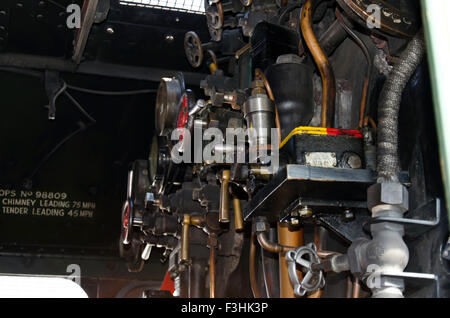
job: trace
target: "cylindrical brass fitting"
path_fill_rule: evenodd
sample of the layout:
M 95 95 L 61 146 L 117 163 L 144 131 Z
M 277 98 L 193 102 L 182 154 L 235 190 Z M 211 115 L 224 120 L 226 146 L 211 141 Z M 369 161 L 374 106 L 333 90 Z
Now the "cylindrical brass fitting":
M 184 214 L 182 228 L 182 234 L 181 249 L 180 258 L 181 262 L 189 262 L 190 257 L 189 252 L 189 228 L 191 221 L 191 216 L 188 214 Z
M 222 173 L 222 183 L 220 193 L 219 219 L 220 224 L 221 223 L 229 223 L 230 221 L 229 208 L 229 192 L 228 190 L 229 186 L 230 174 L 230 170 L 224 170 Z
M 244 224 L 242 211 L 241 207 L 241 203 L 238 197 L 237 196 L 233 196 L 233 200 L 234 218 L 235 230 L 236 232 L 240 232 L 244 230 Z
M 303 238 L 303 229 L 300 229 L 291 231 L 287 223 L 283 223 L 279 222 L 278 225 L 278 242 L 280 245 L 287 246 L 298 247 L 304 245 Z M 293 298 L 295 297 L 293 288 L 290 281 L 287 264 L 286 260 L 285 253 L 279 253 L 280 279 L 280 298 Z M 301 275 L 300 271 L 298 274 Z

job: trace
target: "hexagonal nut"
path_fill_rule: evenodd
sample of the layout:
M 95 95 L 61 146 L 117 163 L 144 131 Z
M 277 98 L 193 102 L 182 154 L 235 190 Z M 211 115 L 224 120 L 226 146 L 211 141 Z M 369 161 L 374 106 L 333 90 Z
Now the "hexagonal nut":
M 408 191 L 406 187 L 400 183 L 396 182 L 386 182 L 375 184 L 369 187 L 367 191 L 367 205 L 369 210 L 371 210 L 375 207 L 379 205 L 392 205 L 400 208 L 403 213 L 407 211 L 409 207 L 409 198 Z
M 269 231 L 270 227 L 270 226 L 265 217 L 258 217 L 254 220 L 253 227 L 253 232 L 255 232 L 256 233 Z

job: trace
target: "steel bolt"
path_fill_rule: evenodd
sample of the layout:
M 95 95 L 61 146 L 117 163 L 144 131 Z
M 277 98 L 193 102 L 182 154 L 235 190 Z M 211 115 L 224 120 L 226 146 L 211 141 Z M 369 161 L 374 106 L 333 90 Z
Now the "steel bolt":
M 304 207 L 301 207 L 298 211 L 300 217 L 304 218 L 309 217 L 311 216 L 313 212 L 312 209 L 307 206 L 302 206 Z
M 351 155 L 347 160 L 347 164 L 353 169 L 358 169 L 362 167 L 362 163 L 361 158 L 357 155 Z
M 345 221 L 350 221 L 354 219 L 355 217 L 354 213 L 349 209 L 348 209 L 344 210 L 344 211 L 342 215 L 342 219 Z

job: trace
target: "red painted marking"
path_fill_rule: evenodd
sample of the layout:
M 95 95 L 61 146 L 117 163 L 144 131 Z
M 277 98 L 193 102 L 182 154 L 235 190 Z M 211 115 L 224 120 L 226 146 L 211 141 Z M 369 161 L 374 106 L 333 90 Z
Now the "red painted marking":
M 166 290 L 173 294 L 175 290 L 174 282 L 170 276 L 169 271 L 167 271 L 163 280 L 160 290 Z
M 178 115 L 177 128 L 184 128 L 188 120 L 189 113 L 188 108 L 188 101 L 186 93 L 183 97 L 183 99 L 182 106 Z M 183 132 L 180 136 L 180 141 L 184 140 L 183 139 Z
M 359 138 L 363 138 L 363 136 L 361 132 L 357 130 L 351 130 L 339 129 L 327 128 L 327 135 L 344 136 L 354 137 Z

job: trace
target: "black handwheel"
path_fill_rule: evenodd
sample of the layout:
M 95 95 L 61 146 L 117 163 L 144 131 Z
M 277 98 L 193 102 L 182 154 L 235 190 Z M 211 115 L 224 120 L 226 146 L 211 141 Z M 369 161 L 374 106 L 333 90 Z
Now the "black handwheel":
M 195 68 L 199 67 L 202 63 L 203 59 L 203 50 L 202 45 L 200 39 L 196 33 L 192 31 L 190 31 L 185 34 L 184 43 L 185 54 L 187 58 L 190 65 Z
M 224 19 L 223 11 L 222 9 L 222 5 L 220 2 L 207 5 L 206 4 L 209 0 L 205 0 L 205 13 L 208 27 L 215 29 L 221 29 L 223 25 Z

